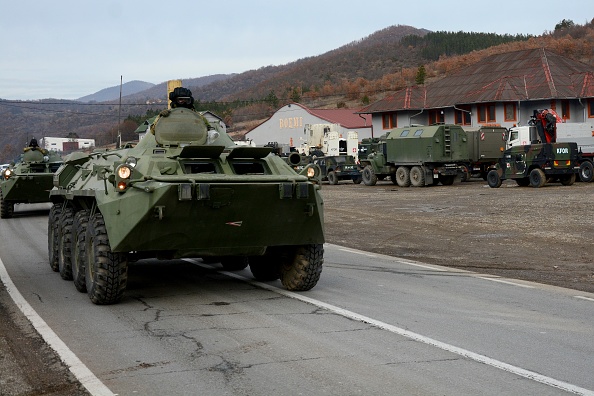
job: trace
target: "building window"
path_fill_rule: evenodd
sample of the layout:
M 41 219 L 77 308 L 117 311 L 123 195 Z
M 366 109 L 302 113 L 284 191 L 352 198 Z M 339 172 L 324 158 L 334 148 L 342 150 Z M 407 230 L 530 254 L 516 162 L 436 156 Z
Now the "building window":
M 562 100 L 561 103 L 561 117 L 563 120 L 567 120 L 571 118 L 570 111 L 570 104 L 568 100 Z
M 395 113 L 386 113 L 382 115 L 382 123 L 383 129 L 392 129 L 397 127 L 397 114 Z
M 496 122 L 496 106 L 492 102 L 487 104 L 477 105 L 477 118 L 479 123 L 487 123 Z
M 590 118 L 594 118 L 594 99 L 590 99 L 588 102 L 588 117 Z
M 455 111 L 455 123 L 458 125 L 471 125 L 471 117 L 470 106 L 466 105 L 462 106 L 458 106 L 458 107 Z
M 510 103 L 505 103 L 504 106 L 504 120 L 507 121 L 512 122 L 517 120 L 516 102 L 512 102 Z
M 437 124 L 440 123 L 444 123 L 444 114 L 442 110 L 430 110 L 428 113 L 429 121 L 429 125 Z

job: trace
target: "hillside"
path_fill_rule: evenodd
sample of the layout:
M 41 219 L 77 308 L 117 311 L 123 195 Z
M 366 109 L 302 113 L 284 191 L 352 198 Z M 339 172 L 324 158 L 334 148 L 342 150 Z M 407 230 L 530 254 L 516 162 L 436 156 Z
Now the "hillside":
M 82 102 L 102 102 L 114 100 L 118 100 L 120 96 L 120 86 L 115 86 L 113 87 L 105 88 L 93 94 L 79 98 L 77 101 Z M 125 96 L 148 90 L 156 84 L 136 80 L 122 84 L 121 91 L 122 96 Z
M 568 25 L 538 37 L 508 36 L 493 37 L 482 34 L 464 34 L 448 32 L 433 32 L 408 26 L 392 26 L 318 56 L 300 59 L 285 65 L 268 66 L 234 75 L 216 75 L 182 80 L 193 91 L 199 110 L 210 110 L 224 118 L 231 132 L 241 135 L 289 101 L 299 102 L 310 107 L 330 108 L 343 107 L 357 108 L 380 99 L 389 93 L 414 84 L 419 65 L 423 65 L 426 72 L 425 83 L 438 79 L 457 69 L 475 63 L 487 55 L 527 48 L 546 47 L 563 55 L 594 66 L 594 29 L 592 22 L 585 25 Z M 85 103 L 61 100 L 49 100 L 25 102 L 0 100 L 0 114 L 3 120 L 3 127 L 0 131 L 0 163 L 7 162 L 16 155 L 31 136 L 64 136 L 74 132 L 80 137 L 97 139 L 98 144 L 113 142 L 119 128 L 125 136 L 125 140 L 134 138 L 133 132 L 139 120 L 165 107 L 166 82 L 162 82 L 142 91 L 123 97 L 120 119 L 117 99 L 98 103 Z M 503 43 L 491 47 L 493 38 Z M 436 52 L 442 54 L 435 61 L 426 57 L 435 57 Z

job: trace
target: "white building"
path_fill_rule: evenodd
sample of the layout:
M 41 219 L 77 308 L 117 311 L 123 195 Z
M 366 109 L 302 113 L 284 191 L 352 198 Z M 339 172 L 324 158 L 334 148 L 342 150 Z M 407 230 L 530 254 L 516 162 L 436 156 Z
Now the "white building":
M 359 140 L 372 137 L 371 116 L 367 114 L 357 114 L 355 109 L 310 109 L 298 103 L 292 103 L 282 107 L 273 114 L 270 118 L 246 133 L 245 138 L 253 141 L 256 145 L 261 146 L 271 142 L 276 142 L 280 145 L 288 145 L 297 147 L 307 140 L 304 127 L 309 124 L 339 124 L 339 134 L 346 138 L 349 131 L 357 131 Z
M 44 149 L 49 150 L 60 152 L 70 152 L 79 150 L 90 149 L 95 147 L 95 139 L 70 138 L 50 137 L 42 137 L 38 143 L 40 147 Z

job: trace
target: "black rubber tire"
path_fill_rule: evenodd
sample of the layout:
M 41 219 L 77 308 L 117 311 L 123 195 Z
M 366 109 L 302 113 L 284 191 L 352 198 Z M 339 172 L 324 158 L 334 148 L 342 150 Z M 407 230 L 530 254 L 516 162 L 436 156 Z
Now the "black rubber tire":
M 1 189 L 0 192 L 0 218 L 4 219 L 11 218 L 13 217 L 14 213 L 14 204 L 13 202 L 4 200 L 3 195 Z
M 447 186 L 453 185 L 455 180 L 455 176 L 451 175 L 440 175 L 439 177 L 439 181 L 440 181 L 442 185 Z
M 415 187 L 424 187 L 425 185 L 425 175 L 423 170 L 422 167 L 417 166 L 413 166 L 410 171 L 410 175 L 411 185 Z
M 502 185 L 502 180 L 496 170 L 492 170 L 487 173 L 487 177 L 486 177 L 489 187 L 494 188 L 498 188 Z
M 515 180 L 518 186 L 523 187 L 529 186 L 530 184 L 530 179 L 527 177 L 523 178 L 521 178 L 515 179 Z
M 89 210 L 80 210 L 75 214 L 73 224 L 73 234 L 74 238 L 72 242 L 73 251 L 71 257 L 73 282 L 77 290 L 80 292 L 87 293 L 85 277 L 85 262 L 86 258 L 85 243 L 86 231 L 89 219 Z
M 59 271 L 59 221 L 62 208 L 60 204 L 55 204 L 51 207 L 48 219 L 48 249 L 49 263 L 52 270 L 56 272 Z
M 72 243 L 73 235 L 72 231 L 73 229 L 74 211 L 72 207 L 67 207 L 62 210 L 60 216 L 58 230 L 59 230 L 58 243 L 58 265 L 60 276 L 65 280 L 72 280 L 72 263 L 71 259 L 72 253 Z
M 530 185 L 535 188 L 539 188 L 543 186 L 546 183 L 547 179 L 544 172 L 539 168 L 535 168 L 530 172 L 529 177 L 530 181 Z
M 222 257 L 220 262 L 224 270 L 229 271 L 239 271 L 244 269 L 248 267 L 249 263 L 248 257 L 242 256 L 229 256 L 227 257 Z
M 282 259 L 275 255 L 268 253 L 261 256 L 253 256 L 249 257 L 249 264 L 250 270 L 255 279 L 262 282 L 273 281 L 279 279 L 280 275 L 280 264 Z
M 338 177 L 335 172 L 336 171 L 329 171 L 327 175 L 327 179 L 330 185 L 337 185 L 338 183 Z
M 592 162 L 588 161 L 585 161 L 580 164 L 579 173 L 580 180 L 583 182 L 590 182 L 593 180 L 594 176 L 594 166 Z
M 562 185 L 566 186 L 570 186 L 574 184 L 576 180 L 577 176 L 574 172 L 573 174 L 562 176 L 560 177 L 560 181 Z
M 112 304 L 118 302 L 121 298 L 127 286 L 127 254 L 112 252 L 110 246 L 104 219 L 101 213 L 96 212 L 89 220 L 85 237 L 85 250 L 86 254 L 85 265 L 85 277 L 87 292 L 88 296 L 94 304 L 103 305 Z
M 360 176 L 355 176 L 357 177 L 353 177 L 352 180 L 354 184 L 361 184 L 362 180 L 362 177 Z
M 362 172 L 362 177 L 363 183 L 367 186 L 372 186 L 376 185 L 378 178 L 373 169 L 370 165 L 366 165 Z
M 398 186 L 403 187 L 409 187 L 411 184 L 410 174 L 410 170 L 408 167 L 400 166 L 402 167 L 398 167 L 395 173 L 395 178 L 398 185 Z
M 322 244 L 311 244 L 298 247 L 295 251 L 294 257 L 290 260 L 285 261 L 281 267 L 281 282 L 286 289 L 292 291 L 306 291 L 312 289 L 317 283 L 321 274 L 324 260 L 323 258 L 324 250 Z

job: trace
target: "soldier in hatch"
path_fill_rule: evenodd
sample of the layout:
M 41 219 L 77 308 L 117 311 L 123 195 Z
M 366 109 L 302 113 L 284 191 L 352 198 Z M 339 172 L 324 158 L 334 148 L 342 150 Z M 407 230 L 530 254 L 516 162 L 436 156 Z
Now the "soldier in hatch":
M 169 99 L 171 102 L 171 108 L 184 107 L 182 108 L 194 109 L 193 105 L 194 101 L 191 91 L 189 89 L 181 87 L 176 87 L 169 95 Z

